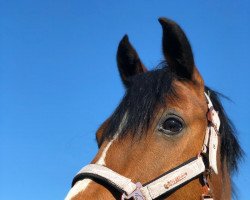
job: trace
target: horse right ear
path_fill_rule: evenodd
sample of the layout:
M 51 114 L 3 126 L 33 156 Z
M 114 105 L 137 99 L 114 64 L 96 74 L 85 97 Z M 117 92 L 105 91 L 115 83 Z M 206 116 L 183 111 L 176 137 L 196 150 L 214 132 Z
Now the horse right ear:
M 120 75 L 124 85 L 127 89 L 129 86 L 129 78 L 137 74 L 143 73 L 147 71 L 147 70 L 142 63 L 136 51 L 130 43 L 127 35 L 125 35 L 120 42 L 118 47 L 117 54 L 117 63 Z

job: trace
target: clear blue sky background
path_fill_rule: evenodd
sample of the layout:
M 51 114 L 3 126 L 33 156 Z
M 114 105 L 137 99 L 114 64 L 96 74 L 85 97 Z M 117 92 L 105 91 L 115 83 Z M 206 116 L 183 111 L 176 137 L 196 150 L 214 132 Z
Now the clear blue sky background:
M 3 0 L 0 3 L 0 199 L 26 199 L 63 199 L 69 189 L 73 177 L 80 168 L 91 161 L 97 150 L 95 139 L 95 132 L 97 128 L 111 113 L 116 107 L 124 92 L 116 67 L 115 55 L 118 43 L 125 33 L 129 34 L 131 41 L 137 49 L 144 63 L 150 68 L 156 65 L 162 59 L 161 48 L 161 28 L 157 20 L 160 15 L 176 20 L 183 27 L 189 38 L 193 47 L 196 63 L 204 77 L 206 84 L 230 97 L 234 102 L 224 101 L 226 110 L 234 122 L 239 132 L 239 140 L 246 153 L 245 161 L 240 166 L 240 172 L 234 179 L 237 187 L 239 199 L 245 200 L 249 199 L 250 171 L 250 156 L 249 106 L 250 98 L 249 69 L 250 3 L 245 0 L 237 1 L 233 0 L 215 1 L 168 1 L 164 0 L 140 1 L 108 1 L 94 0 L 90 1 L 42 0 L 38 1 L 30 0 L 15 1 Z

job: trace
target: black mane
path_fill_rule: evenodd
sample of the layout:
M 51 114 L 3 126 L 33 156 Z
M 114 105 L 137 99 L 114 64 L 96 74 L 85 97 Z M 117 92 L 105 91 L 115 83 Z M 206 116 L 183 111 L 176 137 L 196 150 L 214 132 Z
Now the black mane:
M 221 122 L 220 130 L 219 131 L 221 135 L 221 162 L 222 162 L 226 161 L 229 172 L 237 171 L 238 167 L 238 160 L 242 158 L 243 154 L 243 150 L 241 148 L 237 139 L 237 132 L 232 122 L 227 115 L 222 105 L 219 97 L 225 97 L 219 93 L 214 91 L 208 87 L 206 85 L 205 89 L 206 93 L 210 94 L 210 98 L 216 111 L 218 111 Z
M 166 100 L 166 95 L 174 96 L 176 97 L 174 89 L 172 86 L 172 82 L 175 77 L 168 68 L 164 62 L 161 67 L 151 71 L 134 76 L 129 81 L 130 85 L 127 90 L 121 102 L 114 112 L 108 120 L 108 124 L 104 131 L 101 141 L 99 144 L 106 139 L 110 139 L 119 131 L 119 137 L 124 136 L 128 130 L 135 135 L 142 135 L 145 129 L 149 127 L 151 120 L 154 116 L 154 113 L 159 106 L 164 104 Z M 212 101 L 215 108 L 219 113 L 221 124 L 220 130 L 221 138 L 221 162 L 227 161 L 226 162 L 230 173 L 238 169 L 237 161 L 242 157 L 243 152 L 238 142 L 236 135 L 236 130 L 226 114 L 219 98 L 220 94 L 205 86 L 205 91 L 210 94 L 211 101 Z M 119 127 L 123 120 L 124 116 L 126 116 L 126 123 L 124 123 L 122 127 Z

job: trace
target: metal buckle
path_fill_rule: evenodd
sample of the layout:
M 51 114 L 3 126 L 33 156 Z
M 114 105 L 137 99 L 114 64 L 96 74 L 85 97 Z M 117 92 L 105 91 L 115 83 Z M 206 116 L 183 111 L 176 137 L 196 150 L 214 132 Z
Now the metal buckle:
M 213 200 L 213 198 L 211 194 L 211 192 L 207 178 L 207 176 L 211 173 L 210 170 L 206 170 L 203 174 L 203 180 L 204 184 L 203 188 L 204 192 L 201 197 L 201 200 Z
M 139 182 L 137 183 L 136 184 L 137 187 L 131 194 L 127 195 L 124 193 L 122 194 L 121 199 L 122 200 L 126 200 L 126 199 L 128 200 L 132 198 L 134 200 L 145 200 L 145 199 L 142 194 L 140 190 L 141 187 L 142 189 L 142 184 Z

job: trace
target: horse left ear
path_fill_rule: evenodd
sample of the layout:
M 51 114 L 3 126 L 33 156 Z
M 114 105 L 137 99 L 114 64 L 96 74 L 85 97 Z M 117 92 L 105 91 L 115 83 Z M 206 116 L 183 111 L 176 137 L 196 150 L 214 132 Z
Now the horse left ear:
M 174 21 L 164 18 L 159 18 L 159 21 L 162 26 L 163 32 L 162 46 L 164 55 L 170 68 L 177 76 L 178 77 L 182 79 L 186 79 L 190 80 L 197 81 L 197 79 L 202 79 L 200 76 L 198 71 L 195 66 L 192 50 L 189 42 L 185 34 L 179 25 L 174 22 Z
M 117 61 L 118 67 L 122 81 L 126 88 L 129 87 L 129 78 L 137 74 L 146 72 L 147 70 L 142 63 L 136 51 L 130 43 L 127 35 L 125 35 L 120 42 L 118 47 L 117 54 Z

